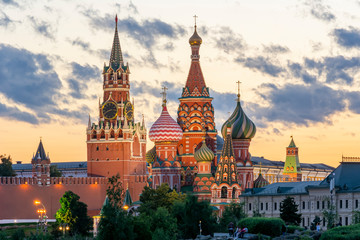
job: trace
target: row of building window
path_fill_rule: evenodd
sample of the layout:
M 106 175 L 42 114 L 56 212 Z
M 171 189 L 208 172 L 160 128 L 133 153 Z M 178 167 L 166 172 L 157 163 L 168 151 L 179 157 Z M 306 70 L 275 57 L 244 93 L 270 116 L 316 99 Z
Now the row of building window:
M 330 207 L 330 201 L 317 201 L 316 204 L 316 209 L 325 209 L 325 206 L 328 210 Z M 339 208 L 342 209 L 343 207 L 343 200 L 339 200 Z M 355 208 L 358 208 L 359 206 L 359 201 L 357 198 L 355 201 Z M 262 201 L 260 204 L 260 211 L 263 211 L 264 209 L 264 204 Z M 349 201 L 347 200 L 345 200 L 345 207 L 346 209 L 349 208 Z M 306 202 L 304 201 L 302 201 L 302 209 L 306 209 Z M 276 211 L 278 207 L 278 206 L 277 202 L 274 202 L 274 211 Z M 310 209 L 311 207 L 311 203 L 309 200 L 307 203 L 307 209 Z M 267 201 L 265 204 L 265 211 L 268 211 L 268 208 L 269 206 Z M 250 202 L 248 206 L 250 212 L 252 209 L 252 205 Z M 282 203 L 278 204 L 281 205 L 281 204 Z

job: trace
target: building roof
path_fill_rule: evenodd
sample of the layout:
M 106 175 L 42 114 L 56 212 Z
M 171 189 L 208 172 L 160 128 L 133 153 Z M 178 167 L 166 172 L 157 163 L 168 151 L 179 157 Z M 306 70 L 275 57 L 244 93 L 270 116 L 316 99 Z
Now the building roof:
M 239 197 L 253 196 L 282 195 L 304 194 L 308 193 L 308 188 L 311 187 L 315 186 L 315 187 L 320 185 L 321 181 L 307 181 L 305 182 L 280 182 L 271 184 L 266 186 L 262 188 L 250 189 L 246 189 L 245 192 Z
M 47 158 L 43 145 L 41 138 L 37 149 L 35 154 L 33 158 L 33 160 L 39 159 L 44 160 L 48 160 L 48 156 Z
M 335 178 L 335 188 L 339 191 L 360 191 L 360 162 L 341 162 L 341 163 L 327 178 L 322 181 L 320 185 L 325 187 L 326 186 L 330 186 L 330 181 Z
M 116 15 L 115 22 L 116 22 L 114 38 L 112 47 L 110 59 L 109 66 L 115 71 L 120 68 L 123 64 L 123 58 L 118 33 L 117 25 L 118 19 Z
M 49 165 L 56 165 L 58 170 L 62 171 L 64 170 L 68 170 L 79 169 L 77 170 L 87 169 L 87 162 L 53 162 Z M 13 164 L 12 166 L 15 171 L 24 171 L 28 170 L 31 171 L 32 169 L 32 164 L 28 163 L 29 164 Z
M 208 148 L 205 142 L 205 139 L 203 139 L 201 147 L 194 153 L 194 157 L 197 162 L 211 162 L 214 158 L 215 155 L 212 150 Z
M 291 141 L 288 147 L 289 148 L 296 148 L 296 146 L 294 142 L 292 135 L 291 137 Z
M 267 168 L 267 167 L 282 168 L 284 167 L 284 161 L 279 161 L 269 160 L 262 157 L 252 157 L 251 160 L 255 166 L 260 164 L 260 162 L 262 163 L 262 167 Z M 335 169 L 335 168 L 322 163 L 313 163 L 315 164 L 309 163 L 300 163 L 300 166 L 302 170 L 313 169 L 317 169 L 319 172 L 320 170 L 327 171 L 331 171 Z

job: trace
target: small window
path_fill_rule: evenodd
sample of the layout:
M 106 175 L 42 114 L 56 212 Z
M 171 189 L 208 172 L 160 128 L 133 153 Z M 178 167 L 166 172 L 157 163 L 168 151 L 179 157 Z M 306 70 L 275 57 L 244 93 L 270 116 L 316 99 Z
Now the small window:
M 325 201 L 322 201 L 322 209 L 326 208 L 325 207 Z
M 99 147 L 97 145 L 96 150 L 97 151 L 99 151 Z
M 305 226 L 305 218 L 302 218 L 302 222 L 304 228 Z
M 263 210 L 263 203 L 261 203 L 261 210 Z
M 268 203 L 267 201 L 265 206 L 266 212 L 268 209 Z
M 345 217 L 345 225 L 348 225 L 348 217 Z
M 305 201 L 303 201 L 302 204 L 302 209 L 305 209 Z
M 346 200 L 345 203 L 345 208 L 348 208 L 348 200 Z
M 339 217 L 339 224 L 340 222 L 342 226 L 342 217 Z
M 274 210 L 277 210 L 277 203 L 275 201 L 274 206 Z
M 317 209 L 321 208 L 320 207 L 320 203 L 321 202 L 317 201 Z
M 355 203 L 355 208 L 358 208 L 358 200 L 356 200 Z
M 340 205 L 339 203 L 341 209 L 342 207 L 342 200 L 340 200 Z
M 323 222 L 323 226 L 324 228 L 326 224 L 326 220 L 324 216 L 322 222 Z
M 252 206 L 250 202 L 249 205 L 249 211 L 251 211 Z
M 108 149 L 110 148 L 106 147 L 106 151 L 110 150 Z

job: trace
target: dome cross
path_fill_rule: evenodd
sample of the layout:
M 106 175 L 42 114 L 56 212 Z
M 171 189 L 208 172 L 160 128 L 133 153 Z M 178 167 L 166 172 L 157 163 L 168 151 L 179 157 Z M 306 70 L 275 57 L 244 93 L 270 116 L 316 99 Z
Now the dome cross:
M 240 86 L 241 82 L 239 81 L 236 82 L 238 86 L 238 94 L 237 95 L 239 101 L 240 99 Z
M 166 90 L 168 90 L 168 88 L 164 86 L 162 88 L 163 91 L 161 93 L 163 97 L 163 105 L 166 105 L 167 100 L 166 99 Z

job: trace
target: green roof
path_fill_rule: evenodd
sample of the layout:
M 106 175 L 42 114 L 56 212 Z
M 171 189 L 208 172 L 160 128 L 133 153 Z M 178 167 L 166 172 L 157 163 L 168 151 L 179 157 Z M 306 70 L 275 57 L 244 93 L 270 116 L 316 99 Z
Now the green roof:
M 291 148 L 296 148 L 296 146 L 294 142 L 293 137 L 291 137 L 291 141 L 288 147 Z

